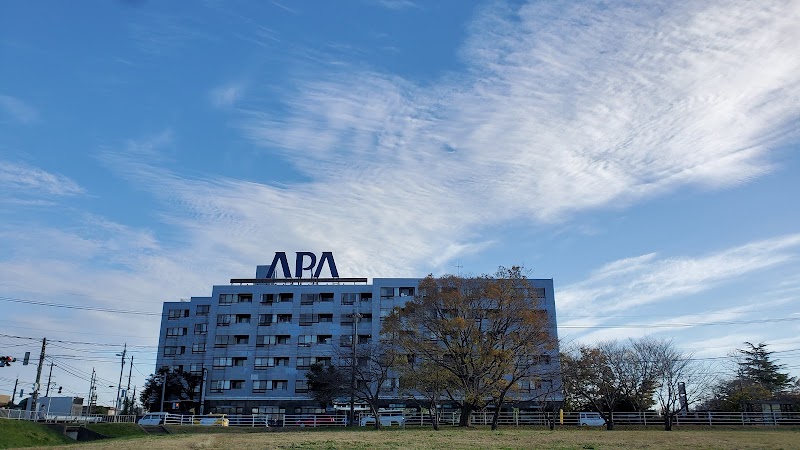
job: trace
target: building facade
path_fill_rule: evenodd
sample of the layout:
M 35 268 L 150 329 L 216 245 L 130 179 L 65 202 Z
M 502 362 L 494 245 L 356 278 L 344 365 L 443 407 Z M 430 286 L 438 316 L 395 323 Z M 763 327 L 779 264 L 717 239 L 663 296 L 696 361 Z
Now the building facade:
M 204 379 L 200 396 L 204 412 L 238 414 L 311 413 L 319 410 L 308 390 L 305 375 L 312 364 L 335 364 L 337 356 L 349 351 L 353 346 L 372 342 L 380 337 L 382 319 L 390 314 L 394 307 L 402 306 L 415 295 L 420 280 L 415 278 L 374 278 L 371 285 L 366 278 L 274 278 L 274 263 L 270 266 L 257 266 L 255 279 L 232 279 L 231 284 L 213 286 L 211 297 L 192 297 L 190 301 L 164 303 L 156 367 L 168 367 L 202 375 Z M 542 358 L 542 364 L 550 365 L 552 375 L 523 386 L 540 403 L 561 400 L 557 347 Z M 540 294 L 540 302 L 546 311 L 550 327 L 555 334 L 556 321 L 552 279 L 529 279 Z M 397 380 L 390 380 L 385 396 L 386 406 L 409 403 L 399 397 Z M 333 265 L 331 272 L 337 274 Z

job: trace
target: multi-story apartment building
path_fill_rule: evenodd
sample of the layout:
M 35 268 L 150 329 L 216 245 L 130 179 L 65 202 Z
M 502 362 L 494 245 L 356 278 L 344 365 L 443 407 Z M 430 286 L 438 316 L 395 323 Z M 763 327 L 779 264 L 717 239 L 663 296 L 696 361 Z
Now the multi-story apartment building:
M 213 286 L 211 297 L 192 297 L 190 301 L 164 303 L 156 367 L 167 367 L 202 374 L 204 378 L 201 396 L 205 412 L 236 413 L 296 413 L 315 412 L 318 408 L 308 390 L 305 374 L 313 363 L 334 364 L 338 356 L 352 349 L 354 335 L 357 345 L 369 343 L 380 337 L 382 320 L 397 306 L 402 306 L 416 294 L 419 278 L 374 278 L 371 285 L 366 278 L 274 278 L 273 266 L 257 266 L 255 279 L 232 279 L 230 284 Z M 542 364 L 551 365 L 552 376 L 522 386 L 536 399 L 536 391 L 554 392 L 547 400 L 559 400 L 558 349 L 554 348 L 542 360 Z M 557 330 L 552 279 L 529 280 L 538 290 L 552 330 Z M 386 404 L 405 403 L 398 396 L 396 380 L 389 380 L 386 392 Z M 338 275 L 333 265 L 331 274 Z

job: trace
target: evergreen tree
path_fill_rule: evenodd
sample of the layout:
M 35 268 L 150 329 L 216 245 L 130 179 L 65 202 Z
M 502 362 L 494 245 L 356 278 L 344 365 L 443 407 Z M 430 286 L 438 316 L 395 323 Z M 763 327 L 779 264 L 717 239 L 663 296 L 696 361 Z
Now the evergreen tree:
M 774 363 L 771 359 L 772 352 L 767 350 L 767 344 L 761 343 L 755 345 L 749 342 L 744 343 L 749 347 L 745 349 L 737 349 L 742 358 L 739 364 L 739 378 L 743 381 L 751 383 L 762 387 L 774 395 L 790 387 L 794 380 L 786 373 L 781 372 L 783 366 Z

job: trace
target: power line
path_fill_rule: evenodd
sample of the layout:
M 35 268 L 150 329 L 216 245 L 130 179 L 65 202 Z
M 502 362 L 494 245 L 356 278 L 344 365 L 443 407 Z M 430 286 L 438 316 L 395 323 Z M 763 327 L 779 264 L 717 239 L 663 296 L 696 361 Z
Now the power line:
M 142 311 L 107 308 L 91 306 L 76 305 L 46 302 L 12 297 L 8 297 L 0 296 L 0 301 L 28 304 L 43 306 L 81 310 L 85 310 L 123 314 L 130 314 L 154 316 L 159 316 L 163 313 L 158 313 Z

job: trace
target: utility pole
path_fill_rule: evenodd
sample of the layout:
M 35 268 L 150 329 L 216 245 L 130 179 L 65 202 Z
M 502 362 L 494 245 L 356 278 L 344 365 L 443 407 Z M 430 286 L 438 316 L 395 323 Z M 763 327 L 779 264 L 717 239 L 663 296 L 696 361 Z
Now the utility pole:
M 46 392 L 46 397 L 49 397 L 49 392 L 51 384 L 52 371 L 53 369 L 54 363 L 51 359 L 50 369 L 49 372 L 47 385 Z
M 115 415 L 118 415 L 120 407 L 120 399 L 121 383 L 124 369 L 126 353 L 126 342 L 123 351 L 121 355 L 121 368 L 119 377 L 117 394 L 115 408 Z
M 124 414 L 126 415 L 130 412 L 128 411 L 129 407 L 128 397 L 130 390 L 131 379 L 133 364 L 133 355 L 131 355 L 130 362 L 129 373 L 127 387 L 125 393 L 125 397 Z
M 96 397 L 95 390 L 95 381 L 96 373 L 94 367 L 91 377 L 90 384 L 89 397 L 89 401 L 87 407 L 87 415 L 91 415 L 94 410 L 94 402 Z
M 160 405 L 159 412 L 164 412 L 165 392 L 166 387 L 168 372 L 169 374 L 169 368 L 165 366 L 163 367 L 164 371 L 164 372 L 162 376 L 162 384 L 161 401 Z
M 17 377 L 15 381 L 14 389 L 12 393 L 12 397 L 11 401 L 12 405 L 15 401 L 15 398 L 17 390 L 18 382 L 19 380 L 17 375 Z
M 46 346 L 46 337 L 42 340 L 42 345 L 37 372 L 36 381 L 34 387 L 34 391 L 32 397 L 31 406 L 30 410 L 33 414 L 37 414 L 35 417 L 38 417 L 37 411 L 37 402 L 39 394 L 39 387 L 41 379 L 41 373 L 44 362 Z
M 351 374 L 351 379 L 350 414 L 350 426 L 352 427 L 356 426 L 355 421 L 355 413 L 354 409 L 355 403 L 356 379 L 356 363 L 357 355 L 356 348 L 357 350 L 358 327 L 358 323 L 362 315 L 359 313 L 350 314 L 353 319 L 353 334 L 351 343 L 352 347 Z

